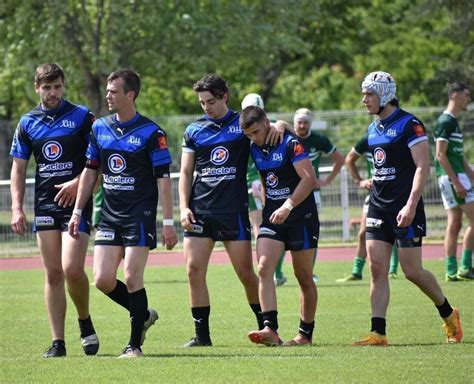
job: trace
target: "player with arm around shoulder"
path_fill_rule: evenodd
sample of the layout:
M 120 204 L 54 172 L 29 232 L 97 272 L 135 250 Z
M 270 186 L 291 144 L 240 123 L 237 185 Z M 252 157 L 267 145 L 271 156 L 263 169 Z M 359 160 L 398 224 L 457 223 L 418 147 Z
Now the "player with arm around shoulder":
M 253 143 L 251 147 L 251 155 L 264 181 L 265 201 L 263 212 L 263 219 L 257 242 L 259 286 L 259 295 L 265 328 L 251 332 L 247 335 L 252 342 L 270 346 L 282 344 L 278 331 L 278 318 L 276 293 L 273 275 L 282 249 L 291 250 L 294 270 L 301 289 L 301 315 L 298 335 L 285 344 L 287 346 L 311 344 L 317 303 L 317 291 L 312 274 L 312 262 L 314 251 L 317 246 L 319 234 L 319 223 L 316 205 L 311 191 L 318 186 L 318 180 L 307 154 L 300 140 L 291 134 L 286 134 L 282 143 L 275 146 L 265 144 L 265 137 L 270 127 L 270 123 L 264 111 L 257 106 L 249 106 L 243 110 L 240 119 L 240 124 L 246 135 Z

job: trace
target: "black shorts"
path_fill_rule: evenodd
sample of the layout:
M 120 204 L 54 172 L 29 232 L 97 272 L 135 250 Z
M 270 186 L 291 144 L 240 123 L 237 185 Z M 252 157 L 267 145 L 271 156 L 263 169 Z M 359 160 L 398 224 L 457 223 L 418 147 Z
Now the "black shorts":
M 95 245 L 107 245 L 128 247 L 139 246 L 148 247 L 150 250 L 156 248 L 157 244 L 156 235 L 156 215 L 151 215 L 149 216 L 144 216 L 132 222 L 131 221 L 123 222 L 109 221 L 102 218 L 100 219 L 95 237 Z
M 399 212 L 384 212 L 377 210 L 370 206 L 367 214 L 366 225 L 366 240 L 378 240 L 390 243 L 392 245 L 397 241 L 398 245 L 405 248 L 406 241 L 412 239 L 421 238 L 426 236 L 426 221 L 425 214 L 423 209 L 417 210 L 414 218 L 412 224 L 407 227 L 398 228 L 396 218 Z
M 246 212 L 222 214 L 194 214 L 196 222 L 192 224 L 194 230 L 190 231 L 184 231 L 184 237 L 195 237 L 210 238 L 215 241 L 226 241 L 251 240 L 250 224 L 247 210 Z
M 62 232 L 68 232 L 68 225 L 72 215 L 73 207 L 62 213 L 43 210 L 39 209 L 35 209 L 35 216 L 33 222 L 33 231 L 37 232 L 49 230 L 59 230 Z M 79 227 L 79 232 L 90 234 L 92 211 L 92 204 L 89 202 L 83 210 Z
M 275 225 L 266 220 L 263 221 L 260 227 L 258 238 L 268 238 L 283 242 L 285 246 L 285 250 L 292 250 L 296 251 L 315 248 L 318 248 L 319 231 L 320 223 L 317 215 L 305 215 L 310 217 L 301 218 L 300 220 L 292 220 L 291 222 Z

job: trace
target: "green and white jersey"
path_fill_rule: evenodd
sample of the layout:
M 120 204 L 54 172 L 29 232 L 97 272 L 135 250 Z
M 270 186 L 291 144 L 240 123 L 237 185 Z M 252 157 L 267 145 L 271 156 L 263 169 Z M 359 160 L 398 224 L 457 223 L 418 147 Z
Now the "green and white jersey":
M 353 149 L 357 154 L 358 156 L 362 156 L 365 154 L 366 158 L 366 162 L 368 175 L 366 178 L 371 179 L 373 174 L 374 168 L 374 164 L 372 152 L 369 151 L 368 144 L 368 133 L 367 131 L 355 145 Z
M 448 142 L 448 145 L 446 154 L 449 162 L 455 173 L 465 173 L 464 164 L 463 135 L 457 120 L 451 113 L 444 111 L 437 121 L 435 131 L 435 141 L 444 141 Z M 435 159 L 436 176 L 441 176 L 446 174 L 440 163 Z
M 246 174 L 247 180 L 247 184 L 250 185 L 253 181 L 257 180 L 261 180 L 260 179 L 259 173 L 252 158 L 250 157 L 249 157 L 247 169 L 247 176 Z
M 332 144 L 330 140 L 325 136 L 316 133 L 311 131 L 308 137 L 304 138 L 300 138 L 303 144 L 304 148 L 308 151 L 310 160 L 317 176 L 319 179 L 319 166 L 321 158 L 323 154 L 331 154 L 336 151 L 336 146 Z M 314 190 L 320 190 L 318 188 Z

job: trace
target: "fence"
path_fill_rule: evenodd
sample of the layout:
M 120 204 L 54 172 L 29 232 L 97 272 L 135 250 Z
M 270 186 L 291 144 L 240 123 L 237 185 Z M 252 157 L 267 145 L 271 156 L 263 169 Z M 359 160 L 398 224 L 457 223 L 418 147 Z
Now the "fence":
M 361 216 L 361 211 L 366 192 L 357 188 L 343 166 L 341 172 L 331 185 L 322 190 L 322 204 L 323 208 L 320 214 L 321 228 L 321 241 L 352 241 L 356 239 L 357 229 L 357 220 L 352 220 Z M 337 146 L 339 151 L 345 155 L 366 129 L 370 119 L 364 111 L 324 111 L 316 114 L 314 127 L 330 138 Z M 11 207 L 10 184 L 8 180 L 0 181 L 0 240 L 2 244 L 0 254 L 24 247 L 30 247 L 35 244 L 35 239 L 31 231 L 24 237 L 14 236 L 10 227 Z M 197 116 L 180 116 L 178 117 L 159 117 L 155 119 L 168 131 L 170 150 L 173 156 L 174 172 L 172 176 L 174 197 L 175 219 L 179 218 L 178 199 L 178 177 L 181 137 L 186 125 Z M 433 169 L 425 189 L 424 196 L 427 217 L 428 237 L 439 239 L 443 238 L 446 222 L 446 214 L 443 208 Z M 471 164 L 474 156 L 474 108 L 470 108 L 464 115 L 461 122 L 463 129 L 465 152 L 468 160 Z M 444 108 L 426 108 L 408 109 L 424 122 L 429 132 L 434 126 L 435 121 Z M 34 180 L 28 178 L 24 202 L 25 210 L 30 224 L 33 214 Z M 331 160 L 325 156 L 322 161 L 320 171 L 322 179 L 326 177 L 331 170 Z M 292 121 L 293 114 L 270 114 L 271 117 Z M 431 159 L 434 155 L 434 143 L 430 134 L 430 143 Z M 360 161 L 360 169 L 363 176 L 363 162 Z

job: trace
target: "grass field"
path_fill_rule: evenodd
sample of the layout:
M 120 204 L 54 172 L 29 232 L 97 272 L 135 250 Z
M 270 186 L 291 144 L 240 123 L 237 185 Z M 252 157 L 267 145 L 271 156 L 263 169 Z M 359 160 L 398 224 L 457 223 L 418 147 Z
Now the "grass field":
M 462 345 L 446 345 L 437 309 L 415 287 L 402 277 L 391 281 L 392 292 L 387 324 L 390 347 L 351 347 L 349 343 L 368 331 L 370 316 L 368 275 L 362 281 L 344 285 L 333 282 L 351 270 L 350 262 L 327 262 L 318 264 L 318 273 L 321 277 L 314 346 L 294 348 L 268 348 L 251 344 L 245 334 L 256 327 L 254 317 L 244 298 L 243 290 L 229 266 L 210 266 L 208 277 L 212 302 L 211 329 L 214 347 L 187 349 L 179 347 L 193 335 L 193 326 L 188 305 L 186 276 L 184 267 L 149 268 L 146 272 L 146 285 L 150 305 L 158 309 L 161 318 L 149 332 L 143 349 L 145 358 L 123 361 L 116 358 L 128 341 L 129 323 L 126 312 L 91 285 L 91 305 L 93 318 L 101 341 L 101 349 L 96 357 L 87 357 L 82 353 L 73 307 L 70 302 L 66 325 L 67 358 L 49 360 L 40 358 L 51 338 L 42 295 L 43 274 L 41 270 L 15 271 L 0 271 L 1 322 L 0 381 L 7 383 L 30 382 L 57 383 L 104 383 L 117 382 L 148 383 L 293 383 L 300 382 L 339 383 L 426 383 L 473 383 L 472 364 L 474 360 L 474 284 L 440 282 L 451 303 L 461 308 L 465 338 Z M 292 275 L 288 285 L 278 288 L 280 335 L 285 341 L 297 333 L 299 291 Z M 443 261 L 431 261 L 424 264 L 440 279 L 443 275 Z M 285 270 L 291 273 L 291 267 L 287 263 Z

